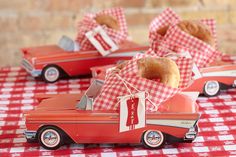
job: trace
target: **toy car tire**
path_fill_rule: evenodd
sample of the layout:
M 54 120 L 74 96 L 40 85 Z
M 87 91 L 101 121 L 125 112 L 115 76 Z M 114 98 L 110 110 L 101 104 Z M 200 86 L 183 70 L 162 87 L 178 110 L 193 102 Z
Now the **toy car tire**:
M 48 66 L 43 69 L 42 76 L 43 80 L 48 83 L 53 83 L 57 81 L 58 81 L 61 76 L 61 74 L 60 70 L 57 66 L 51 65 L 52 66 Z
M 41 146 L 46 149 L 53 150 L 57 149 L 64 143 L 63 138 L 62 132 L 58 129 L 57 128 L 48 126 L 49 127 L 45 127 L 40 130 L 38 136 L 38 140 Z
M 207 81 L 204 86 L 203 90 L 203 94 L 208 97 L 212 97 L 218 95 L 220 92 L 221 86 L 219 82 L 217 81 Z
M 150 148 L 156 148 L 156 149 L 160 148 L 164 145 L 165 141 L 165 136 L 161 131 L 155 130 L 146 130 L 148 131 L 144 132 L 142 139 L 142 142 L 145 147 Z
M 37 143 L 38 142 L 37 139 L 26 139 L 27 141 L 27 143 Z

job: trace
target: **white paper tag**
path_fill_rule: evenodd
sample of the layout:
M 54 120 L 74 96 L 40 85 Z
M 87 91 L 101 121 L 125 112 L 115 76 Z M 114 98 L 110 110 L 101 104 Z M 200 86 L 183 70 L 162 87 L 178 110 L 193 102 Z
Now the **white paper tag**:
M 140 92 L 135 94 L 134 94 L 132 98 L 131 95 L 130 95 L 119 97 L 120 101 L 120 124 L 119 131 L 122 132 L 128 131 L 140 128 L 145 127 L 146 120 L 145 119 L 145 92 Z
M 103 56 L 105 56 L 114 51 L 118 50 L 118 47 L 114 42 L 103 29 L 101 26 L 97 26 L 97 27 L 93 29 L 94 30 L 88 32 L 85 34 L 86 36 L 93 45 L 102 55 Z

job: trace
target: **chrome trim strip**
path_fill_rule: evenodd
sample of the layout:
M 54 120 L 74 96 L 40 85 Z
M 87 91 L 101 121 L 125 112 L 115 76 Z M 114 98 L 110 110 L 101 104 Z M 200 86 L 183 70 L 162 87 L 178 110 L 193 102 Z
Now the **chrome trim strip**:
M 37 77 L 41 75 L 42 71 L 43 70 L 38 70 L 34 69 L 33 65 L 27 60 L 25 59 L 23 59 L 21 63 L 22 67 L 29 73 L 34 77 Z
M 113 56 L 110 55 L 109 57 L 109 55 L 107 56 L 90 57 L 91 58 L 82 58 L 76 59 L 76 58 L 64 60 L 60 60 L 52 62 L 37 62 L 37 64 L 46 64 L 51 63 L 49 64 L 64 62 L 78 61 L 83 60 L 97 59 L 104 58 L 108 58 L 123 57 L 130 57 L 135 56 L 133 55 L 143 52 L 141 51 L 133 51 L 129 52 L 126 52 L 126 55 L 122 55 L 124 53 L 120 53 L 121 55 L 119 56 L 118 57 L 118 53 Z M 128 56 L 127 53 L 131 53 L 133 54 L 132 56 Z
M 174 120 L 158 119 L 148 119 L 147 121 L 146 119 L 146 124 L 157 125 L 166 126 L 177 127 L 184 128 L 188 128 L 188 129 L 194 126 L 194 125 L 197 120 Z
M 230 77 L 236 77 L 236 70 L 226 70 L 224 71 L 209 72 L 203 73 L 202 74 L 203 77 L 218 76 L 221 77 L 219 76 Z
M 104 57 L 122 57 L 120 56 L 127 57 L 131 57 L 139 53 L 140 53 L 141 55 L 142 51 L 133 51 L 135 52 L 131 51 L 133 52 L 118 53 L 112 53 Z
M 28 60 L 24 59 L 23 59 L 21 63 L 21 64 L 25 70 L 29 72 L 33 70 L 33 66 L 32 65 Z

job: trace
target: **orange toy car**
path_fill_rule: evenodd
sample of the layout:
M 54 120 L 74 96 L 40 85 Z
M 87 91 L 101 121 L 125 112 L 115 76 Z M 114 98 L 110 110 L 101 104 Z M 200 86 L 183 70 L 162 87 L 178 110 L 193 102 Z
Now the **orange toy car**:
M 141 52 L 141 53 L 148 49 L 148 47 L 139 45 L 130 41 L 123 41 L 119 46 L 119 50 L 113 52 L 106 56 L 102 56 L 99 52 L 95 50 L 91 51 L 79 51 L 78 45 L 72 40 L 66 37 L 64 37 L 58 45 L 51 45 L 45 46 L 24 48 L 22 49 L 23 55 L 22 67 L 29 73 L 34 77 L 41 77 L 45 81 L 51 83 L 56 82 L 61 76 L 66 75 L 70 76 L 83 75 L 90 74 L 90 68 L 94 66 L 100 66 L 110 64 L 114 64 L 120 61 L 125 60 L 131 59 L 134 55 Z
M 119 113 L 115 111 L 103 111 L 93 110 L 93 100 L 98 95 L 99 91 L 102 86 L 102 82 L 98 81 L 94 81 L 88 90 L 84 94 L 44 95 L 38 95 L 37 97 L 40 103 L 35 110 L 27 112 L 25 115 L 26 125 L 27 130 L 24 133 L 28 142 L 37 141 L 46 149 L 56 149 L 65 143 L 72 141 L 76 143 L 141 143 L 150 148 L 159 148 L 167 142 L 192 142 L 196 137 L 198 130 L 197 122 L 200 116 L 198 112 L 198 109 L 195 105 L 195 101 L 184 94 L 178 94 L 160 105 L 169 105 L 172 104 L 172 107 L 168 106 L 169 110 L 165 112 L 160 112 L 146 113 L 146 123 L 145 127 L 123 132 L 119 132 Z

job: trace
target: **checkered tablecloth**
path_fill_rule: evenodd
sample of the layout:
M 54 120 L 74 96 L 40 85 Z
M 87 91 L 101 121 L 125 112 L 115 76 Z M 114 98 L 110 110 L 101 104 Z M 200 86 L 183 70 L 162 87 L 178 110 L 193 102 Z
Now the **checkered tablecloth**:
M 73 144 L 61 147 L 60 149 L 53 151 L 45 150 L 36 143 L 32 144 L 27 143 L 22 133 L 25 128 L 22 111 L 31 110 L 38 104 L 33 97 L 35 93 L 79 93 L 85 90 L 89 85 L 90 79 L 80 79 L 62 80 L 54 84 L 47 84 L 41 81 L 36 81 L 31 77 L 22 69 L 18 67 L 12 67 L 10 68 L 0 68 L 0 157 L 7 156 L 100 156 L 114 157 L 127 156 L 155 156 L 159 155 L 168 156 L 232 156 L 236 156 L 236 89 L 232 89 L 225 91 L 219 96 L 211 98 L 199 97 L 198 102 L 202 116 L 199 122 L 199 135 L 193 143 L 179 143 L 171 145 L 166 145 L 163 149 L 157 150 L 144 149 L 141 145 L 102 145 L 100 144 L 94 145 Z

